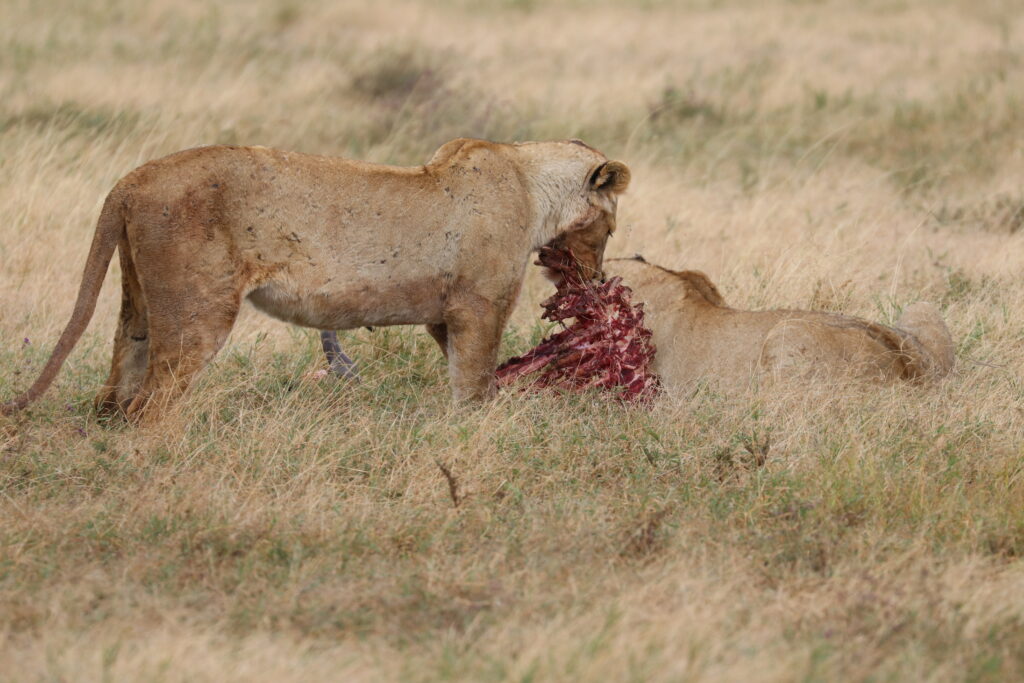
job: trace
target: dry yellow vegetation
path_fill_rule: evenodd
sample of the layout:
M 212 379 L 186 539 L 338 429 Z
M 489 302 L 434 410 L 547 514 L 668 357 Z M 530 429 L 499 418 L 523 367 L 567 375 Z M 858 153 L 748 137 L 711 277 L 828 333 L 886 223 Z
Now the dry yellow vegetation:
M 28 412 L 0 423 L 0 680 L 66 680 L 1003 680 L 1024 678 L 1024 22 L 1015 2 L 975 0 L 541 2 L 108 1 L 6 0 L 0 16 L 0 399 L 29 383 L 66 322 L 101 202 L 116 179 L 146 160 L 201 143 L 256 144 L 393 163 L 422 163 L 440 142 L 463 135 L 502 139 L 583 138 L 634 171 L 608 256 L 641 253 L 666 267 L 703 269 L 735 306 L 821 308 L 891 323 L 909 301 L 937 301 L 957 341 L 958 367 L 938 386 L 784 386 L 731 398 L 708 391 L 663 399 L 652 411 L 625 408 L 596 397 L 506 394 L 481 409 L 451 409 L 442 358 L 425 333 L 399 328 L 345 333 L 341 342 L 363 367 L 360 385 L 302 380 L 321 361 L 315 332 L 288 327 L 248 309 L 184 410 L 158 427 L 136 429 L 96 419 L 89 402 L 106 374 L 120 291 L 113 267 L 90 328 L 50 392 Z M 533 272 L 507 335 L 504 355 L 522 352 L 543 335 L 536 304 L 551 288 Z

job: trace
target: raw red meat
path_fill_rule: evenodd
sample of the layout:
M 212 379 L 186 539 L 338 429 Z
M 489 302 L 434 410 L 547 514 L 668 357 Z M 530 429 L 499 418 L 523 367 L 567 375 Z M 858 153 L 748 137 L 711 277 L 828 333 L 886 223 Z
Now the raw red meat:
M 571 251 L 545 247 L 540 250 L 539 264 L 559 274 L 562 278 L 555 295 L 543 302 L 544 319 L 563 324 L 564 329 L 545 339 L 527 354 L 509 359 L 496 370 L 499 386 L 507 385 L 520 378 L 540 371 L 531 385 L 545 387 L 550 386 L 575 391 L 596 387 L 617 391 L 617 395 L 626 402 L 650 401 L 661 387 L 658 378 L 650 369 L 656 349 L 650 341 L 651 333 L 643 324 L 643 304 L 631 304 L 631 290 L 617 277 L 600 284 L 583 280 Z M 575 318 L 571 325 L 565 326 L 565 320 Z

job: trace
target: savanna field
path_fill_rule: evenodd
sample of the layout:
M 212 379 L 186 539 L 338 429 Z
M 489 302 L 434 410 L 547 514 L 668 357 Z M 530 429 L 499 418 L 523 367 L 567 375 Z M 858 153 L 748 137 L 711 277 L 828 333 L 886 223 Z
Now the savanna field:
M 913 301 L 938 303 L 957 343 L 957 367 L 933 386 L 781 382 L 730 396 L 711 389 L 662 397 L 652 408 L 626 407 L 599 395 L 506 392 L 482 407 L 452 407 L 445 361 L 421 327 L 345 331 L 341 344 L 361 364 L 360 384 L 306 378 L 323 363 L 316 332 L 271 320 L 247 305 L 227 344 L 176 413 L 157 425 L 137 427 L 95 416 L 91 401 L 106 375 L 121 294 L 115 258 L 91 325 L 48 394 L 24 413 L 0 420 L 0 681 L 613 680 L 893 680 L 990 681 L 1024 679 L 1024 17 L 1016 3 L 985 0 L 594 2 L 257 2 L 6 0 L 0 5 L 0 399 L 8 399 L 34 380 L 68 318 L 102 200 L 118 178 L 145 161 L 184 148 L 213 143 L 254 144 L 396 164 L 422 164 L 442 142 L 461 135 L 506 140 L 582 138 L 634 172 L 606 256 L 644 255 L 663 266 L 704 270 L 733 307 L 818 308 L 890 323 Z M 537 305 L 554 289 L 532 267 L 500 355 L 522 354 L 548 332 Z

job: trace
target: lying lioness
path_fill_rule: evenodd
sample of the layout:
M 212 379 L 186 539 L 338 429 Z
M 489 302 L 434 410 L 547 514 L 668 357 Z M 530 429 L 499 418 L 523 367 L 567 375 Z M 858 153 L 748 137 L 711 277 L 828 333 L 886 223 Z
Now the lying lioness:
M 497 348 L 532 251 L 554 242 L 568 243 L 590 271 L 600 271 L 605 241 L 614 228 L 617 197 L 629 183 L 629 169 L 578 141 L 505 144 L 460 138 L 443 145 L 426 165 L 405 168 L 260 148 L 208 147 L 184 151 L 143 165 L 120 180 L 107 197 L 98 222 L 72 317 L 39 378 L 26 393 L 3 406 L 3 413 L 22 408 L 45 391 L 87 325 L 114 249 L 120 252 L 123 298 L 110 375 L 95 402 L 100 410 L 120 409 L 131 415 L 174 399 L 215 355 L 230 332 L 243 299 L 281 320 L 321 329 L 345 329 L 369 325 L 426 324 L 448 355 L 452 390 L 456 398 L 483 398 L 494 392 Z
M 746 388 L 761 370 L 776 376 L 810 372 L 839 372 L 873 378 L 916 380 L 947 375 L 954 363 L 954 348 L 950 334 L 934 304 L 920 303 L 908 306 L 894 328 L 835 313 L 792 310 L 746 311 L 729 308 L 713 283 L 700 271 L 672 271 L 647 262 L 641 257 L 610 260 L 604 265 L 608 276 L 619 276 L 634 292 L 634 302 L 645 304 L 646 320 L 656 347 L 654 367 L 668 391 L 691 391 L 703 381 L 725 390 Z

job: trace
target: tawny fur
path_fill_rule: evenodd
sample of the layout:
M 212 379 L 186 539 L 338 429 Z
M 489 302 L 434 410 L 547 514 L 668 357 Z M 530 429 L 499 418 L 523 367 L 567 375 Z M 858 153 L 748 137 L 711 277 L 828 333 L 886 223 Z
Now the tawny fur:
M 634 301 L 645 305 L 646 320 L 656 347 L 655 368 L 668 391 L 688 392 L 705 383 L 725 391 L 743 390 L 764 373 L 777 377 L 808 373 L 866 377 L 882 380 L 921 380 L 945 376 L 954 364 L 953 341 L 935 305 L 921 302 L 908 307 L 894 328 L 835 313 L 793 310 L 746 311 L 729 308 L 713 283 L 700 271 L 673 271 L 636 259 L 610 259 L 604 267 L 608 276 L 619 276 L 634 291 Z
M 110 375 L 95 402 L 100 410 L 120 409 L 131 415 L 162 406 L 177 397 L 219 350 L 231 330 L 243 299 L 282 321 L 323 329 L 346 329 L 367 325 L 427 324 L 449 359 L 452 390 L 456 399 L 484 398 L 494 393 L 494 370 L 501 333 L 516 298 L 531 252 L 557 239 L 573 239 L 586 266 L 599 271 L 605 241 L 614 224 L 617 197 L 630 181 L 627 167 L 576 141 L 506 144 L 459 138 L 443 145 L 425 166 L 395 167 L 267 149 L 219 146 L 186 150 L 143 165 L 119 181 L 106 199 L 96 230 L 73 314 L 42 374 L 27 392 L 4 406 L 5 413 L 22 408 L 45 391 L 88 323 L 115 246 L 121 255 L 123 298 Z

